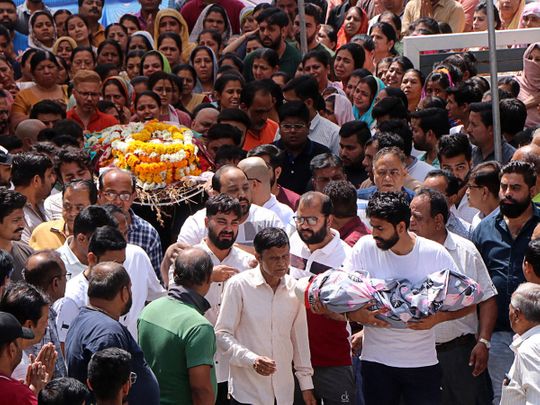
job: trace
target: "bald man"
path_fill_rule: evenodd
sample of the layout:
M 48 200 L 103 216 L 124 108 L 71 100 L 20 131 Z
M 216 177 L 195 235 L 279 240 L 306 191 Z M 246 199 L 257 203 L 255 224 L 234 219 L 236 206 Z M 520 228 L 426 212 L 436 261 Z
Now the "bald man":
M 536 194 L 532 201 L 535 203 L 540 203 L 540 148 L 539 144 L 532 143 L 516 150 L 512 156 L 512 160 L 519 160 L 527 162 L 534 166 L 537 178 L 536 181 Z M 540 137 L 536 137 L 540 140 Z
M 15 136 L 21 140 L 23 144 L 23 149 L 25 152 L 30 150 L 33 144 L 37 143 L 37 138 L 40 131 L 46 128 L 46 125 L 42 121 L 35 119 L 26 119 L 17 125 L 15 132 Z
M 241 207 L 241 216 L 239 219 L 239 230 L 236 242 L 246 250 L 252 254 L 253 240 L 258 231 L 268 227 L 275 227 L 284 228 L 284 224 L 275 213 L 269 210 L 260 206 L 253 204 L 252 195 L 251 184 L 246 175 L 242 170 L 235 166 L 229 165 L 225 165 L 216 171 L 212 179 L 212 189 L 215 194 L 223 193 L 239 200 Z M 205 225 L 206 209 L 201 209 L 186 219 L 180 231 L 178 238 L 178 242 L 194 246 L 202 242 L 208 231 Z
M 207 132 L 215 123 L 216 125 L 219 112 L 216 108 L 203 108 L 196 113 L 192 122 L 191 129 L 196 132 L 202 135 L 206 135 Z
M 252 202 L 257 205 L 264 207 L 274 212 L 286 226 L 292 229 L 293 225 L 293 217 L 294 213 L 292 209 L 286 205 L 279 202 L 275 196 L 271 193 L 272 183 L 272 170 L 261 157 L 250 157 L 238 162 L 238 168 L 242 169 L 251 183 L 252 195 Z

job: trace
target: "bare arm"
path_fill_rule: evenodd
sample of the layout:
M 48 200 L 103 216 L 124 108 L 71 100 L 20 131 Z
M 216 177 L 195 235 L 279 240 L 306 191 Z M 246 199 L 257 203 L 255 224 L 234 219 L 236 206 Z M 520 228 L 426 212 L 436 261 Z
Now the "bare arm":
M 258 28 L 257 30 L 250 32 L 245 33 L 241 35 L 236 39 L 233 41 L 223 49 L 222 54 L 230 53 L 234 53 L 246 40 L 249 36 L 258 32 Z
M 191 389 L 192 401 L 194 405 L 214 405 L 214 392 L 211 380 L 211 366 L 207 365 L 201 365 L 194 367 L 188 369 L 190 387 Z
M 497 318 L 497 306 L 496 297 L 494 296 L 479 304 L 479 328 L 478 339 L 482 339 L 490 340 Z M 483 372 L 486 369 L 489 356 L 489 351 L 484 343 L 478 342 L 477 343 L 471 352 L 469 364 L 474 367 L 472 375 L 477 376 Z

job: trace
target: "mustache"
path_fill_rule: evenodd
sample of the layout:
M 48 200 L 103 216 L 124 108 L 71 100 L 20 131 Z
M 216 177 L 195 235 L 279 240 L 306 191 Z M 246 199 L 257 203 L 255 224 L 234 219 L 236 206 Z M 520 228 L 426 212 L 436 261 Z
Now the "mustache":
M 94 7 L 95 8 L 91 8 L 90 11 L 92 12 L 99 13 L 99 9 Z
M 19 228 L 15 230 L 15 234 L 16 233 L 24 231 L 24 228 Z
M 511 197 L 506 197 L 500 201 L 502 202 L 500 203 L 509 203 L 513 204 L 517 203 L 517 201 Z
M 234 233 L 232 232 L 223 232 L 219 233 L 218 237 L 226 237 L 224 236 L 234 237 Z

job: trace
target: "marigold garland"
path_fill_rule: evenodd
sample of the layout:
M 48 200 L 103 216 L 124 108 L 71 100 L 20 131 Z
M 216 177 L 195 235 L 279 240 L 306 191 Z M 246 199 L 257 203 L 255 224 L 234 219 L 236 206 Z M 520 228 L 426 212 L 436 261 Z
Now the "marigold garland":
M 201 171 L 198 166 L 199 161 L 197 157 L 198 147 L 192 143 L 192 132 L 187 127 L 180 127 L 156 121 L 146 122 L 143 127 L 137 127 L 138 132 L 123 131 L 122 135 L 111 141 L 111 154 L 114 159 L 113 164 L 120 168 L 129 170 L 136 175 L 138 186 L 145 190 L 153 190 L 163 188 L 180 181 L 184 177 L 190 175 L 199 175 Z

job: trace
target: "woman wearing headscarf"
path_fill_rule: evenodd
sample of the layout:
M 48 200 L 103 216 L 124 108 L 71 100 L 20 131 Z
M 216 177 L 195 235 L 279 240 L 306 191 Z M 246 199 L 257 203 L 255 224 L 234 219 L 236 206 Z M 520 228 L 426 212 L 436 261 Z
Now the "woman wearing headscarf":
M 528 4 L 524 8 L 521 17 L 519 28 L 536 28 L 540 27 L 540 2 L 536 1 Z
M 208 29 L 213 29 L 220 33 L 225 44 L 232 34 L 231 25 L 230 21 L 223 7 L 217 4 L 209 4 L 202 12 L 196 22 L 190 34 L 190 39 L 192 42 L 196 42 L 201 31 Z
M 213 91 L 213 85 L 217 75 L 218 65 L 217 59 L 213 51 L 209 47 L 203 46 L 197 46 L 192 52 L 190 56 L 190 62 L 197 74 L 197 81 L 194 89 L 194 93 L 198 93 L 210 96 Z
M 239 16 L 241 32 L 244 33 L 250 32 L 255 30 L 258 28 L 258 24 L 254 17 L 254 12 L 255 8 L 251 6 L 246 6 L 241 11 Z
M 345 19 L 341 27 L 338 32 L 337 39 L 337 48 L 338 48 L 345 44 L 349 43 L 354 36 L 358 34 L 363 34 L 367 33 L 369 20 L 364 10 L 359 7 L 354 6 L 349 9 L 346 14 Z
M 136 49 L 138 50 L 143 50 L 146 52 L 151 50 L 155 48 L 155 42 L 152 36 L 149 32 L 145 31 L 135 31 L 130 37 L 128 41 L 128 51 L 135 50 L 137 50 L 135 49 L 131 49 L 131 45 L 136 37 L 142 37 L 146 48 L 150 47 L 149 49 Z
M 518 99 L 524 102 L 527 108 L 527 114 L 526 127 L 534 127 L 540 125 L 540 113 L 539 109 L 540 103 L 540 41 L 529 46 L 525 52 L 523 58 L 523 68 L 522 75 L 516 77 L 520 85 L 520 92 L 518 96 Z
M 525 6 L 525 0 L 498 0 L 497 5 L 500 15 L 502 23 L 501 29 L 505 30 L 512 29 L 517 29 Z
M 325 97 L 325 117 L 339 126 L 341 126 L 347 122 L 355 120 L 352 103 L 349 100 L 345 95 L 337 93 L 329 95 Z
M 189 57 L 191 52 L 196 45 L 194 43 L 190 43 L 189 30 L 187 23 L 179 12 L 174 9 L 167 8 L 159 11 L 156 16 L 154 26 L 154 41 L 157 45 L 159 35 L 166 32 L 172 32 L 176 33 L 180 36 L 182 44 L 181 55 L 182 53 L 182 60 L 185 62 L 189 61 Z
M 31 16 L 29 20 L 29 30 L 28 43 L 31 48 L 41 49 L 42 50 L 51 52 L 54 44 L 57 38 L 56 28 L 54 19 L 50 13 L 46 11 L 36 11 Z
M 154 73 L 158 71 L 163 71 L 166 73 L 171 73 L 171 69 L 168 60 L 161 52 L 155 50 L 151 50 L 153 51 L 146 52 L 141 59 L 140 68 L 140 74 L 147 77 Z
M 354 92 L 353 99 L 353 112 L 355 119 L 363 121 L 371 128 L 375 125 L 375 121 L 372 115 L 372 111 L 375 104 L 377 96 L 381 90 L 385 88 L 385 86 L 382 80 L 373 76 L 366 76 L 360 80 Z
M 118 109 L 122 111 L 123 115 L 128 121 L 131 117 L 131 110 L 134 91 L 132 86 L 127 80 L 120 76 L 111 76 L 104 80 L 102 87 L 102 93 L 103 99 L 113 102 Z
M 63 60 L 70 66 L 71 55 L 73 51 L 77 46 L 76 41 L 72 38 L 67 36 L 63 36 L 58 38 L 54 44 L 52 49 L 52 53 L 59 57 Z

